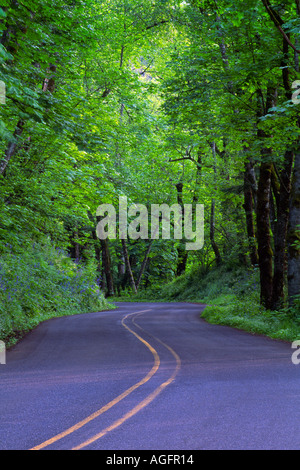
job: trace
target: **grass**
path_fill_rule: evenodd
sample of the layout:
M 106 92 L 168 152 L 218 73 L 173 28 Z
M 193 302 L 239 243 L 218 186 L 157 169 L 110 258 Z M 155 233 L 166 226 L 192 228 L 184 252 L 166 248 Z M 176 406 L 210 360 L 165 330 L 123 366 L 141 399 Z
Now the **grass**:
M 215 268 L 204 274 L 199 270 L 195 269 L 163 286 L 157 286 L 139 293 L 134 297 L 131 292 L 113 300 L 118 301 L 148 301 L 171 302 L 179 301 L 205 303 L 207 306 L 202 314 L 202 318 L 212 324 L 224 325 L 240 329 L 255 334 L 264 335 L 274 339 L 292 342 L 300 339 L 300 304 L 299 299 L 293 309 L 285 308 L 279 311 L 267 311 L 259 303 L 259 274 L 257 270 L 250 269 L 243 266 L 229 267 L 225 265 Z
M 206 308 L 202 316 L 207 321 L 212 324 L 225 325 L 244 330 L 254 334 L 258 334 L 267 336 L 271 338 L 291 342 L 300 339 L 300 321 L 294 318 L 294 314 L 288 311 L 280 311 L 274 312 L 265 310 L 257 303 L 253 303 L 253 299 L 242 300 L 235 298 L 227 305 L 211 305 Z

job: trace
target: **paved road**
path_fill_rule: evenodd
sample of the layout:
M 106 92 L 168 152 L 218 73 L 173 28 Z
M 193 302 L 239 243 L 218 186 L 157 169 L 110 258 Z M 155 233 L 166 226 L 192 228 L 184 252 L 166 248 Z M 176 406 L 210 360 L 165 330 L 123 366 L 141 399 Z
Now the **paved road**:
M 155 303 L 119 303 L 119 310 L 59 318 L 43 323 L 7 353 L 7 364 L 0 366 L 0 449 L 48 449 L 162 450 L 243 449 L 300 449 L 300 367 L 291 363 L 292 345 L 255 336 L 229 328 L 210 325 L 200 318 L 202 305 L 179 303 L 171 304 Z

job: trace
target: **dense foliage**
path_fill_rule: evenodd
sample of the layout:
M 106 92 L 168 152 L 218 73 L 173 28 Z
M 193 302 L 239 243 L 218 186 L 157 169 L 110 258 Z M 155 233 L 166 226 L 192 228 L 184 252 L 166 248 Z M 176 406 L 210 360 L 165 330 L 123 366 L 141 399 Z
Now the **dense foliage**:
M 243 2 L 200 0 L 182 1 L 94 0 L 43 1 L 29 0 L 3 0 L 0 10 L 0 79 L 6 89 L 5 103 L 0 104 L 0 274 L 0 303 L 2 338 L 45 311 L 86 311 L 107 306 L 98 287 L 107 297 L 147 289 L 152 290 L 187 273 L 204 273 L 214 267 L 243 265 L 259 273 L 257 302 L 269 311 L 289 308 L 299 316 L 300 274 L 300 184 L 299 107 L 296 88 L 299 77 L 300 31 L 300 0 L 289 0 L 283 4 L 272 4 L 267 0 L 247 0 Z M 205 242 L 202 250 L 186 252 L 183 240 L 98 240 L 96 230 L 98 205 L 108 203 L 118 206 L 119 196 L 127 196 L 128 204 L 141 203 L 150 210 L 151 204 L 205 204 Z

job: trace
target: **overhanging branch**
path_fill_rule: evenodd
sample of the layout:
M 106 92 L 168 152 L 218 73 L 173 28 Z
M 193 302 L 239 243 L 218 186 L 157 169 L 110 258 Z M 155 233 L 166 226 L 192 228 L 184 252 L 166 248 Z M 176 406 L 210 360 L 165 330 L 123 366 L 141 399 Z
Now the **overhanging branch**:
M 281 18 L 275 10 L 273 9 L 268 0 L 262 0 L 262 2 L 266 9 L 271 19 L 285 40 L 294 51 L 298 54 L 300 54 L 300 50 L 298 50 L 294 44 L 291 41 L 288 36 L 284 31 L 282 28 L 282 26 L 284 23 Z

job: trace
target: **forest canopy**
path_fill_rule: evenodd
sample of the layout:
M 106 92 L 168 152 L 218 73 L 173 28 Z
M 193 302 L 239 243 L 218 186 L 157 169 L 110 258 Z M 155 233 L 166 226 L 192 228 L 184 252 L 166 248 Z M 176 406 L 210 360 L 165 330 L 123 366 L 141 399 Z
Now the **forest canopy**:
M 51 303 L 52 312 L 60 311 L 62 299 L 70 299 L 63 309 L 89 309 L 105 305 L 104 297 L 155 288 L 196 270 L 206 273 L 214 267 L 242 265 L 259 273 L 259 302 L 265 309 L 275 311 L 289 306 L 299 315 L 300 289 L 300 80 L 300 1 L 290 0 L 280 4 L 266 0 L 247 0 L 243 2 L 204 0 L 179 1 L 175 0 L 111 0 L 104 2 L 93 0 L 3 0 L 0 9 L 0 253 L 0 313 L 3 328 L 7 333 Z M 149 212 L 152 204 L 204 205 L 204 245 L 201 250 L 185 250 L 186 240 L 174 238 L 98 239 L 96 229 L 98 222 L 97 209 L 102 203 L 118 207 L 120 197 L 126 197 L 129 204 L 142 204 Z

